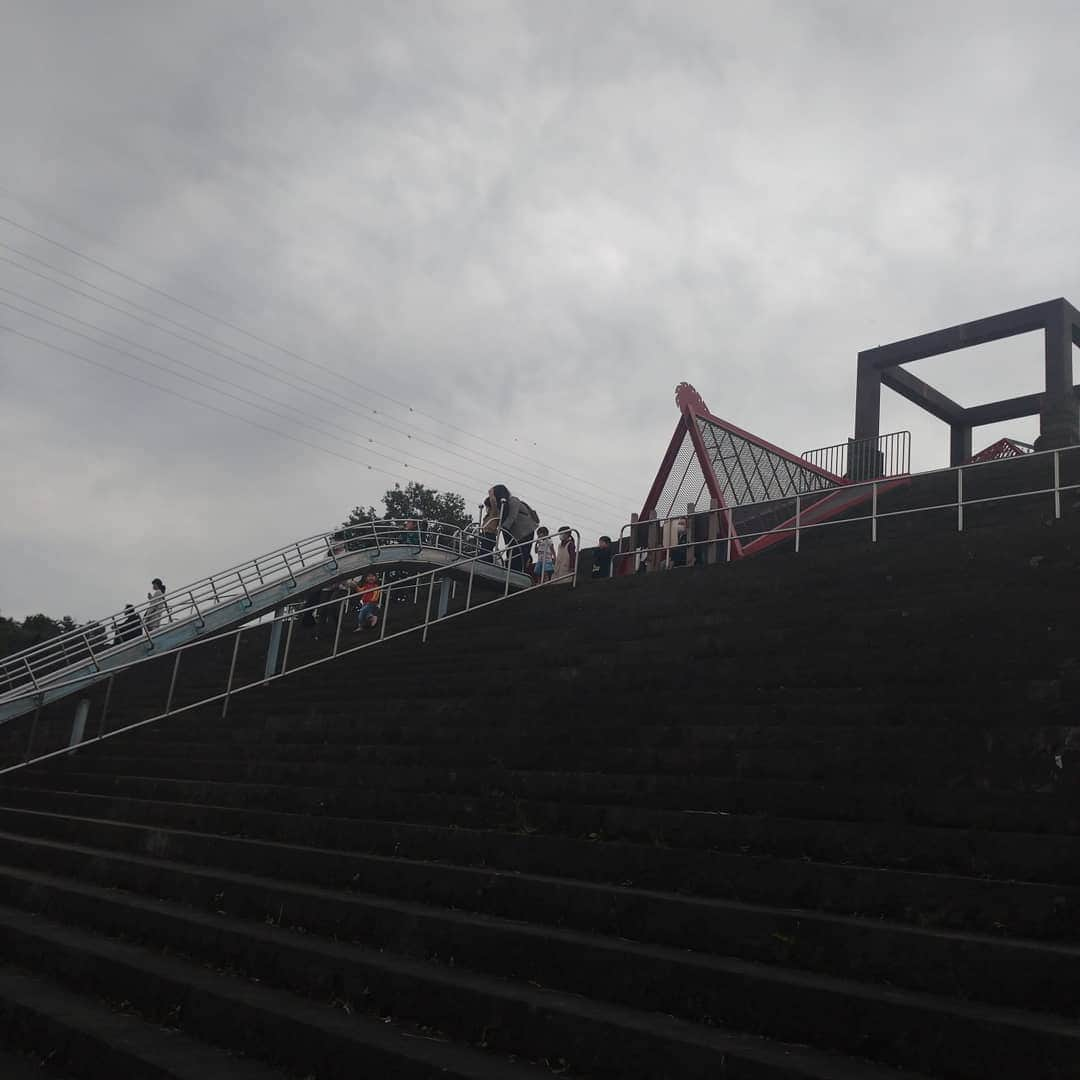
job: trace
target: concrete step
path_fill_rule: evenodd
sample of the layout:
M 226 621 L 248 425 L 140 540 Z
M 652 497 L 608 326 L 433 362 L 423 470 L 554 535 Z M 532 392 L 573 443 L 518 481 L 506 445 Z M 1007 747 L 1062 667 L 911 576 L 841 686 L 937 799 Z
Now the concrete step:
M 829 821 L 744 814 L 706 808 L 672 810 L 651 806 L 628 791 L 588 793 L 570 782 L 545 791 L 510 791 L 498 801 L 510 806 L 486 824 L 514 825 L 523 820 L 544 821 L 546 833 L 647 841 L 677 848 L 730 851 L 851 864 L 1080 885 L 1080 837 L 851 821 Z M 221 783 L 211 790 L 201 782 L 171 784 L 174 800 L 160 801 L 169 786 L 150 780 L 88 777 L 98 790 L 90 794 L 76 776 L 77 791 L 30 787 L 0 791 L 3 806 L 233 834 L 279 836 L 292 824 L 289 840 L 327 845 L 348 834 L 379 828 L 378 821 L 364 821 L 364 812 L 382 809 L 384 815 L 409 802 L 408 791 L 425 791 L 423 784 L 401 789 L 407 796 L 394 804 L 385 788 L 376 794 L 362 788 L 352 801 L 348 791 L 334 793 L 319 785 L 299 790 L 270 786 L 260 791 L 261 798 L 238 805 L 207 806 L 207 799 L 222 804 L 239 793 L 233 783 Z M 432 821 L 445 821 L 453 806 L 424 795 L 425 802 L 434 801 Z M 123 791 L 151 795 L 150 799 L 126 797 Z M 503 777 L 505 790 L 514 787 Z
M 925 787 L 984 786 L 1003 788 L 1008 784 L 1019 790 L 1043 790 L 1070 782 L 1052 746 L 1033 746 L 1025 753 L 1006 747 L 978 755 L 952 753 L 928 760 L 918 746 L 863 755 L 827 747 L 748 750 L 740 751 L 681 748 L 606 754 L 603 747 L 584 748 L 573 754 L 581 768 L 597 772 L 607 765 L 616 770 L 737 778 L 844 781 L 856 771 L 863 782 L 879 779 Z M 75 761 L 80 772 L 281 784 L 320 785 L 337 788 L 362 781 L 386 769 L 386 786 L 394 786 L 388 767 L 349 762 L 218 759 L 182 759 L 152 756 L 129 757 L 118 753 L 112 757 L 88 754 Z M 393 773 L 404 783 L 439 786 L 438 771 L 420 766 L 397 766 Z M 536 751 L 536 764 L 542 769 L 557 769 L 569 756 L 564 744 L 547 742 L 546 752 Z
M 641 791 L 633 788 L 637 774 L 605 774 L 613 790 L 623 790 L 633 793 L 612 801 L 632 801 L 635 806 L 675 809 L 688 805 L 743 815 L 784 817 L 823 822 L 833 821 L 904 824 L 922 826 L 1076 836 L 1080 831 L 1080 790 L 1066 782 L 1057 791 L 1015 791 L 981 788 L 919 788 L 910 784 L 853 782 L 843 786 L 815 781 L 645 775 Z M 160 778 L 79 771 L 76 764 L 70 770 L 28 769 L 9 775 L 7 786 L 0 786 L 0 803 L 8 790 L 38 789 L 254 808 L 272 806 L 277 809 L 327 814 L 329 797 L 340 797 L 327 788 Z
M 915 1068 L 942 1065 L 952 1074 L 983 1077 L 990 1062 L 1017 1070 L 1025 1060 L 1030 1075 L 1057 1076 L 1063 1063 L 1075 1062 L 1080 1025 L 1012 1010 L 956 1003 L 939 997 L 880 989 L 835 978 L 778 971 L 767 966 L 544 928 L 497 926 L 488 943 L 442 942 L 454 962 L 453 968 L 419 962 L 366 947 L 327 942 L 217 915 L 194 913 L 173 904 L 140 900 L 93 887 L 70 884 L 39 874 L 22 874 L 22 899 L 47 913 L 110 935 L 117 934 L 242 971 L 260 982 L 318 998 L 332 992 L 354 1002 L 358 988 L 366 988 L 364 1011 L 422 1022 L 466 1043 L 484 1039 L 493 1050 L 537 1057 L 546 1049 L 589 1075 L 641 1075 L 639 1052 L 643 1031 L 625 1016 L 627 1039 L 612 1046 L 604 1032 L 582 1039 L 579 1032 L 602 1006 L 576 1007 L 577 998 L 559 1001 L 560 991 L 645 1011 L 644 1026 L 648 1031 L 648 1012 L 675 1013 L 688 1020 L 748 1024 L 761 1033 L 856 1053 L 865 1052 L 865 1033 L 872 1030 L 874 1057 Z M 469 969 L 479 964 L 511 978 L 524 972 L 557 995 L 503 982 Z M 0 943 L 6 918 L 17 925 L 21 921 L 0 907 Z M 975 1062 L 968 1045 L 977 1038 L 981 1045 Z M 1040 1053 L 1044 1058 L 1041 1069 L 1029 1062 Z M 430 954 L 436 943 L 429 941 L 420 946 Z M 560 1011 L 572 1014 L 561 1025 Z
M 133 1080 L 206 1080 L 211 1077 L 227 1077 L 234 1080 L 285 1080 L 284 1073 L 192 1040 L 175 1029 L 148 1022 L 129 1012 L 110 1007 L 99 999 L 75 994 L 50 979 L 0 962 L 0 1042 L 4 1047 L 21 1049 L 30 1059 L 0 1052 L 0 1075 L 6 1080 L 113 1080 L 119 1076 Z M 46 1062 L 40 1066 L 33 1064 L 36 1059 Z
M 528 903 L 506 908 L 513 920 L 360 893 L 347 893 L 205 867 L 111 853 L 102 849 L 27 839 L 19 846 L 0 840 L 6 862 L 0 866 L 0 902 L 61 916 L 48 899 L 52 887 L 80 882 L 183 903 L 190 909 L 220 914 L 366 944 L 423 959 L 453 957 L 456 964 L 505 975 L 542 972 L 551 963 L 571 970 L 585 963 L 591 941 L 571 935 L 554 941 L 544 928 L 572 931 L 778 965 L 968 999 L 1058 1013 L 1080 1010 L 1079 949 L 1030 941 L 926 930 L 873 919 L 827 916 L 808 911 L 681 897 L 673 894 L 530 875 Z
M 138 1003 L 143 1018 L 178 1025 L 187 1034 L 199 1040 L 275 1062 L 288 1070 L 335 1079 L 355 1076 L 357 1069 L 377 1069 L 384 1075 L 430 1079 L 435 1076 L 494 1079 L 548 1076 L 548 1071 L 415 1034 L 406 1026 L 368 1020 L 331 1005 L 310 1001 L 209 969 L 204 965 L 159 954 L 116 940 L 110 940 L 22 911 L 0 907 L 0 954 L 8 964 L 34 963 L 35 969 L 81 994 Z
M 8 908 L 0 910 L 0 952 L 21 955 L 32 951 L 38 963 L 73 985 L 136 994 L 147 1008 L 168 1010 L 185 1029 L 228 1044 L 257 1044 L 260 1052 L 285 1062 L 290 1068 L 332 1080 L 355 1076 L 357 1069 L 377 1069 L 376 1075 L 400 1077 L 482 1077 L 498 1080 L 551 1075 L 548 1068 L 523 1064 L 509 1057 L 457 1046 L 423 1028 L 410 1039 L 405 1027 L 364 1018 L 351 1005 L 370 989 L 363 965 L 347 963 L 361 951 L 299 939 L 293 943 L 267 933 L 286 966 L 272 970 L 280 980 L 285 969 L 302 976 L 302 964 L 289 962 L 295 955 L 318 956 L 319 968 L 306 970 L 309 979 L 330 968 L 340 970 L 340 980 L 317 989 L 331 992 L 339 1005 L 323 1004 L 258 983 L 217 974 L 191 961 L 156 955 L 143 948 L 98 937 Z M 576 997 L 501 984 L 459 973 L 444 977 L 436 988 L 437 971 L 427 974 L 428 1008 L 441 998 L 448 1022 L 459 1025 L 453 997 L 467 1007 L 470 989 L 479 999 L 484 986 L 519 1019 L 522 1039 L 553 1039 L 564 1029 L 568 1052 L 593 1043 L 600 1047 L 591 1076 L 635 1078 L 715 1075 L 731 1061 L 734 1077 L 839 1077 L 884 1080 L 886 1072 L 863 1062 L 856 1073 L 851 1063 L 804 1048 L 773 1044 L 754 1038 Z M 408 1009 L 407 987 L 415 992 L 420 984 L 405 977 L 406 965 L 398 961 L 398 988 L 381 991 Z M 498 1038 L 502 1016 L 495 1016 L 483 1039 Z M 224 921 L 218 921 L 221 934 L 228 934 Z
M 159 857 L 343 889 L 358 889 L 408 901 L 419 894 L 445 905 L 505 915 L 525 914 L 534 900 L 533 884 L 521 875 L 538 875 L 661 891 L 676 890 L 682 895 L 891 919 L 929 928 L 1027 937 L 1049 941 L 1080 941 L 1080 890 L 1074 886 L 883 869 L 717 852 L 701 852 L 611 841 L 595 842 L 448 828 L 397 828 L 397 834 L 363 829 L 341 835 L 333 847 L 314 847 L 278 839 L 224 837 L 188 830 L 79 818 L 37 811 L 2 811 L 6 859 L 19 861 L 9 852 L 30 837 L 133 854 L 152 853 Z M 416 861 L 440 857 L 453 863 Z

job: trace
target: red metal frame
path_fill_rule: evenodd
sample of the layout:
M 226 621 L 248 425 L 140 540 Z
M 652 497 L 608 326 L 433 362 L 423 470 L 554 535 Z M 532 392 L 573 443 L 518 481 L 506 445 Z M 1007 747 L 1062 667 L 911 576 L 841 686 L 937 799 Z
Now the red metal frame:
M 1029 445 L 1007 437 L 1003 437 L 973 456 L 970 460 L 972 463 L 1020 457 L 1032 452 L 1033 448 Z
M 646 497 L 640 516 L 640 520 L 652 520 L 656 515 L 656 503 L 664 489 L 679 452 L 688 434 L 711 497 L 716 503 L 715 509 L 722 511 L 727 536 L 732 543 L 732 559 L 744 555 L 744 547 L 733 528 L 732 509 L 725 498 L 724 489 L 717 477 L 697 422 L 699 418 L 796 466 L 801 470 L 818 475 L 829 482 L 833 489 L 848 486 L 849 480 L 804 460 L 777 446 L 714 415 L 693 386 L 684 382 L 676 388 L 675 399 L 680 411 L 680 416 L 655 478 Z M 807 502 L 801 512 L 806 513 L 830 495 L 830 491 L 822 491 L 819 498 Z

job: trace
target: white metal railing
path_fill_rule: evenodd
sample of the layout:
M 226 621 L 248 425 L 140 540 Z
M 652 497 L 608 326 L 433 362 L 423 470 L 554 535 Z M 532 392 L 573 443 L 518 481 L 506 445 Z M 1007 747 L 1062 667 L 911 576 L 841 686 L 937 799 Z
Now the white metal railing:
M 411 544 L 415 535 L 418 549 L 429 547 L 452 551 L 461 556 L 475 554 L 479 549 L 477 534 L 469 529 L 435 521 L 418 521 L 416 530 L 407 528 L 415 519 L 372 520 L 315 534 L 165 594 L 160 600 L 148 600 L 127 610 L 97 620 L 0 659 L 0 697 L 8 698 L 13 691 L 42 689 L 46 683 L 51 687 L 64 670 L 89 664 L 100 670 L 99 661 L 141 638 L 151 651 L 156 637 L 185 625 L 205 626 L 205 616 L 222 605 L 242 600 L 251 606 L 253 590 L 271 584 L 297 580 L 296 573 L 336 560 L 338 556 L 369 547 L 380 549 L 392 542 Z
M 672 566 L 671 551 L 685 547 L 688 563 L 693 552 L 705 549 L 707 562 L 732 561 L 733 539 L 743 544 L 762 537 L 791 535 L 795 553 L 800 551 L 802 534 L 813 529 L 870 523 L 870 543 L 877 543 L 879 521 L 921 513 L 949 510 L 955 511 L 957 530 L 963 532 L 965 510 L 979 505 L 1041 495 L 1051 496 L 1055 520 L 1061 518 L 1061 497 L 1064 492 L 1080 490 L 1080 483 L 1066 484 L 1061 483 L 1061 455 L 1075 452 L 1080 458 L 1080 446 L 1032 453 L 1012 459 L 971 462 L 961 466 L 932 470 L 907 477 L 882 478 L 836 487 L 825 493 L 816 492 L 809 496 L 796 495 L 787 499 L 745 504 L 736 507 L 703 509 L 661 518 L 634 520 L 622 526 L 615 560 L 630 560 L 632 564 L 640 564 L 651 555 L 663 554 L 665 566 Z M 977 470 L 1040 459 L 1046 459 L 1049 475 L 1049 485 L 973 498 L 964 495 L 964 477 Z M 879 490 L 884 487 L 890 490 L 909 479 L 918 480 L 956 473 L 955 498 L 943 503 L 882 511 L 878 504 Z M 838 494 L 861 491 L 870 495 L 870 513 L 817 522 L 806 522 L 803 518 L 803 508 Z M 794 511 L 787 519 L 792 523 L 756 531 L 735 531 L 732 520 L 735 512 L 766 508 L 794 502 Z M 664 526 L 684 518 L 688 521 L 687 540 L 684 544 L 650 543 L 648 537 L 662 531 Z M 702 537 L 689 535 L 695 519 L 704 519 L 717 535 Z M 727 526 L 725 535 L 719 535 L 719 523 L 722 518 Z M 634 535 L 640 536 L 643 529 L 647 540 L 638 544 Z M 715 557 L 721 544 L 724 550 L 723 559 Z
M 0 775 L 164 719 L 221 701 L 223 719 L 232 696 L 279 680 L 336 659 L 411 634 L 418 634 L 422 643 L 426 643 L 431 625 L 453 619 L 520 595 L 533 593 L 534 587 L 511 591 L 515 551 L 527 555 L 535 539 L 507 545 L 499 552 L 486 550 L 449 565 L 423 571 L 384 585 L 378 633 L 357 645 L 341 648 L 342 626 L 346 611 L 355 598 L 348 595 L 305 607 L 303 611 L 337 610 L 331 653 L 288 669 L 288 659 L 298 611 L 276 616 L 271 622 L 287 627 L 279 673 L 266 673 L 241 685 L 234 685 L 241 638 L 256 628 L 245 626 L 182 645 L 167 653 L 174 659 L 163 711 L 111 731 L 105 729 L 112 689 L 117 676 L 162 658 L 158 656 L 147 656 L 110 668 L 97 735 L 66 741 L 63 747 L 32 755 L 33 742 L 43 704 L 42 695 L 32 690 L 22 697 L 37 700 L 22 761 L 0 769 Z M 174 707 L 182 659 L 191 650 L 224 641 L 233 642 L 228 676 L 223 691 Z M 390 598 L 395 590 L 412 590 L 427 587 L 424 620 L 389 634 Z M 440 575 L 459 574 L 468 566 L 466 600 L 461 610 L 432 615 L 435 585 Z M 501 555 L 503 566 L 501 593 L 491 600 L 472 601 L 477 565 L 483 562 L 499 563 Z M 578 562 L 575 558 L 572 571 L 534 586 L 546 589 L 578 586 Z M 98 677 L 86 675 L 50 685 L 48 689 L 76 688 Z M 580 551 L 580 533 L 572 528 L 571 535 Z M 259 630 L 269 624 L 260 623 Z

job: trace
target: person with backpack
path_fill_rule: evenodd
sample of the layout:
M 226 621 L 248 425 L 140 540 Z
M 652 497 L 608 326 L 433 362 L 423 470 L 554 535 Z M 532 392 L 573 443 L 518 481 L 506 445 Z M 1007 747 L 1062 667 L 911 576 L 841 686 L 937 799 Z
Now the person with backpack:
M 511 568 L 519 572 L 525 573 L 530 562 L 530 552 L 536 529 L 540 522 L 539 515 L 523 500 L 511 494 L 505 485 L 499 484 L 490 488 L 489 495 L 500 509 L 500 528 L 507 545 Z

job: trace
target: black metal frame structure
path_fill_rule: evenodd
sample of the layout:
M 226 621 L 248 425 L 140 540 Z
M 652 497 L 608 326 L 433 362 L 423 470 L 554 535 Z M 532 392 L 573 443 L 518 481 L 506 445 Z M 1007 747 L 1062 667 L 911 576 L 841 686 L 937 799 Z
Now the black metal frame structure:
M 1073 384 L 1072 344 L 1080 345 L 1080 312 L 1063 297 L 859 352 L 858 359 L 854 439 L 875 439 L 880 433 L 880 389 L 883 384 L 950 426 L 950 466 L 957 466 L 971 459 L 973 427 L 1036 415 L 1040 417 L 1040 434 L 1034 446 L 1041 451 L 1080 443 L 1077 399 L 1080 387 Z M 966 408 L 902 368 L 903 364 L 1038 330 L 1044 333 L 1045 391 Z

